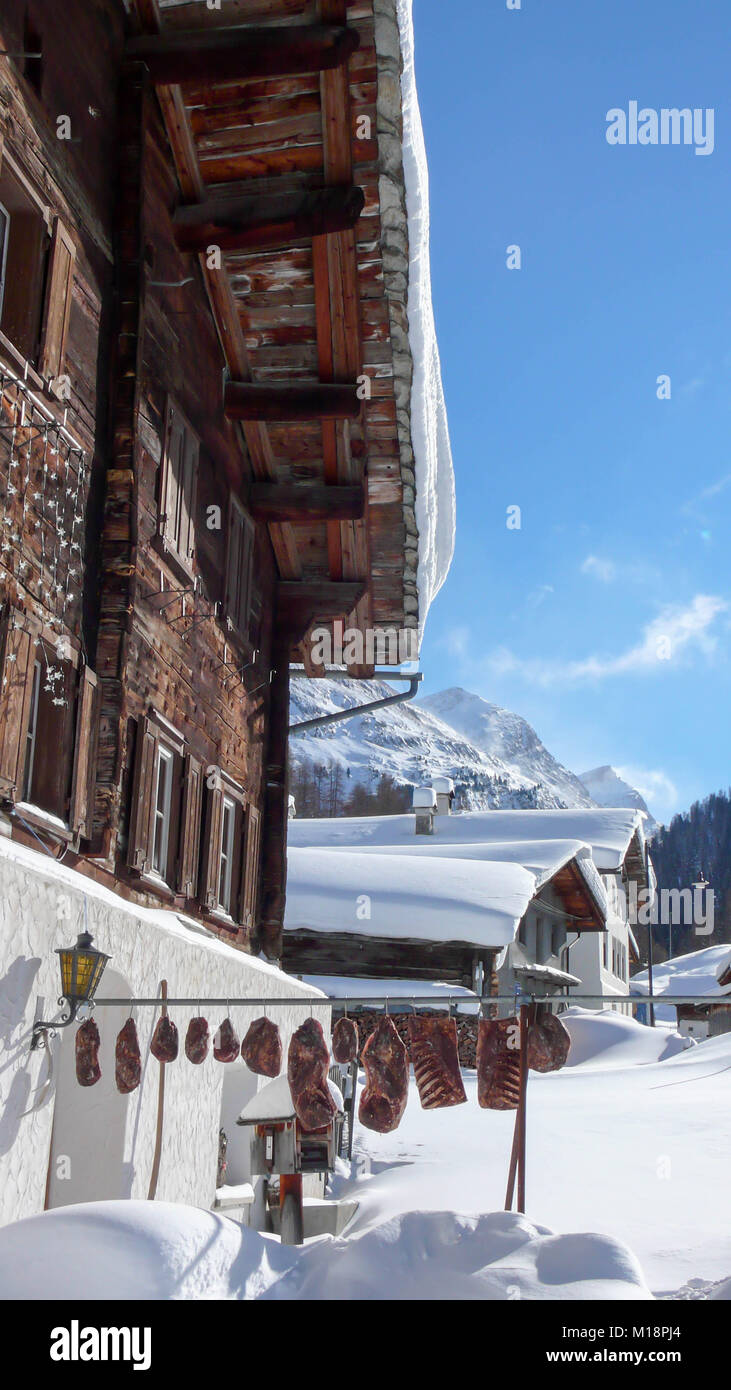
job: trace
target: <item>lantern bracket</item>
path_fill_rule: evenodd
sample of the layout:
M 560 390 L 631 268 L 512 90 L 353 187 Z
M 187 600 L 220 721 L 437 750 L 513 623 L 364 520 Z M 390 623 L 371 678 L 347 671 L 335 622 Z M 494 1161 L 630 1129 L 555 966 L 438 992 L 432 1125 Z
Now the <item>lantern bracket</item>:
M 60 996 L 58 1000 L 58 1006 L 68 1011 L 68 1016 L 51 1022 L 40 1020 L 36 1020 L 33 1025 L 30 1047 L 31 1051 L 36 1050 L 41 1044 L 44 1034 L 50 1037 L 56 1036 L 58 1030 L 69 1026 L 74 1022 L 82 1005 L 88 1001 L 81 999 L 72 1003 L 64 996 Z

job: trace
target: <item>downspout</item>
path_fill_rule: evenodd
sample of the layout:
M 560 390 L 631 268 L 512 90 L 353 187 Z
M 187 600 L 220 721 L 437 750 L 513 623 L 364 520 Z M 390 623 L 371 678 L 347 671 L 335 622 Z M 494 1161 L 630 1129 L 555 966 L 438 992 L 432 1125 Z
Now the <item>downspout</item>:
M 373 680 L 409 681 L 409 690 L 339 711 L 307 720 L 289 726 L 289 736 L 298 736 L 314 728 L 326 726 L 357 715 L 394 705 L 404 703 L 413 699 L 423 678 L 421 673 L 407 675 L 385 671 L 374 672 Z M 334 680 L 352 679 L 347 672 L 338 671 L 326 671 L 323 678 Z

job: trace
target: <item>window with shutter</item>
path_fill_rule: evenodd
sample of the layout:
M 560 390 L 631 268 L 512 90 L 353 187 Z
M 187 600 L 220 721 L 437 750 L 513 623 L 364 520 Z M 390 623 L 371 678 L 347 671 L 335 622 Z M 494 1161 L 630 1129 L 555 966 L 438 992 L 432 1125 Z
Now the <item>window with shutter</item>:
M 238 633 L 246 639 L 250 640 L 252 580 L 255 532 L 253 522 L 235 498 L 231 496 L 227 556 L 226 593 L 226 615 Z
M 89 667 L 83 666 L 80 674 L 76 724 L 76 741 L 69 823 L 74 834 L 89 839 L 92 833 L 98 728 L 98 710 L 100 689 L 96 675 Z
M 177 407 L 168 401 L 165 440 L 161 466 L 157 542 L 165 557 L 187 577 L 191 576 L 195 549 L 194 516 L 199 450 L 199 442 Z
M 250 803 L 246 805 L 241 866 L 241 888 L 239 918 L 242 924 L 249 930 L 255 928 L 258 899 L 260 832 L 260 811 Z
M 66 346 L 72 298 L 73 281 L 76 253 L 74 244 L 67 229 L 57 216 L 54 226 L 49 265 L 44 320 L 39 368 L 42 375 L 52 382 L 62 374 L 65 362 Z
M 152 710 L 138 721 L 127 859 L 130 867 L 149 880 L 152 886 L 174 892 L 177 888 L 179 849 L 182 832 L 183 768 L 183 739 L 156 711 Z
M 34 365 L 38 362 L 44 303 L 44 283 L 51 242 L 48 232 L 44 210 L 31 194 L 29 186 L 4 150 L 0 179 L 0 204 L 3 214 L 0 221 L 4 275 L 0 308 L 0 330 L 27 361 Z

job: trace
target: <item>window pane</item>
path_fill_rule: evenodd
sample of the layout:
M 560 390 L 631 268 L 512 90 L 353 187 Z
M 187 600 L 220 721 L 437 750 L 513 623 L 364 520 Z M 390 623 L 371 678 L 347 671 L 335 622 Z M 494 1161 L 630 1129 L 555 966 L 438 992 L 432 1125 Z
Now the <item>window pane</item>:
M 219 882 L 219 905 L 225 912 L 230 913 L 231 900 L 232 865 L 235 817 L 235 806 L 233 801 L 226 797 L 223 803 L 223 814 L 221 848 L 221 858 Z
M 168 845 L 169 839 L 172 770 L 172 756 L 167 749 L 159 748 L 154 820 L 154 831 L 152 865 L 154 871 L 165 879 L 167 874 Z

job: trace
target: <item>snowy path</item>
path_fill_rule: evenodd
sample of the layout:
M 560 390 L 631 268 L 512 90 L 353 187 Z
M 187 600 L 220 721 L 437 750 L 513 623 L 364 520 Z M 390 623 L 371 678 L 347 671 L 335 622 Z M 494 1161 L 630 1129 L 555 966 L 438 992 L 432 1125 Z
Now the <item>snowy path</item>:
M 619 1238 L 637 1255 L 650 1288 L 657 1294 L 677 1289 L 692 1278 L 715 1281 L 731 1277 L 731 1192 L 728 1178 L 731 1153 L 731 1036 L 710 1041 L 656 1064 L 608 1066 L 585 1063 L 550 1076 L 531 1075 L 529 1085 L 527 1191 L 527 1216 L 560 1232 L 599 1232 Z M 451 1110 L 423 1112 L 414 1089 L 398 1132 L 382 1137 L 357 1128 L 356 1167 L 367 1171 L 354 1181 L 335 1178 L 337 1195 L 353 1191 L 362 1205 L 347 1234 L 364 1231 L 392 1215 L 413 1210 L 451 1210 L 464 1213 L 490 1212 L 503 1208 L 514 1115 L 478 1110 L 473 1072 L 464 1074 L 469 1104 Z

